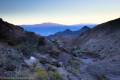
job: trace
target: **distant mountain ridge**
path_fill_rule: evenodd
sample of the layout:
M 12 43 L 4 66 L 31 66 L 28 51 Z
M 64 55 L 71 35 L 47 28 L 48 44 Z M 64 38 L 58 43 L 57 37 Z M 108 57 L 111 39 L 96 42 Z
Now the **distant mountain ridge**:
M 96 24 L 84 24 L 70 25 L 66 25 L 54 23 L 42 23 L 42 24 L 28 25 L 21 25 L 25 30 L 37 33 L 38 34 L 42 34 L 40 35 L 46 36 L 54 34 L 58 32 L 61 32 L 67 29 L 69 29 L 73 31 L 79 30 L 80 29 L 84 26 L 94 27 Z
M 70 48 L 70 47 L 72 44 L 76 39 L 77 38 L 81 35 L 82 35 L 82 33 L 86 32 L 92 29 L 93 28 L 90 28 L 86 26 L 85 26 L 80 29 L 76 31 L 73 31 L 69 29 L 64 30 L 66 31 L 58 32 L 56 33 L 47 37 L 48 39 L 53 40 L 59 40 L 63 42 L 64 42 L 65 45 L 64 46 L 68 48 Z
M 65 31 L 55 33 L 55 34 L 49 36 L 65 36 L 66 34 L 66 36 L 70 35 L 74 37 L 76 35 L 80 35 L 80 33 L 84 32 L 91 29 L 92 28 L 90 28 L 86 26 L 82 27 L 81 29 L 74 31 L 73 31 L 69 29 L 63 30 Z

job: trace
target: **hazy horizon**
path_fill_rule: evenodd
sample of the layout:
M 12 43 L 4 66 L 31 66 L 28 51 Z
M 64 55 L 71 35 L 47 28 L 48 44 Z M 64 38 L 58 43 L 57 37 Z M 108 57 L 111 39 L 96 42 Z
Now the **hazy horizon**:
M 0 17 L 4 19 L 4 20 L 17 25 L 30 24 L 39 24 L 48 22 L 53 23 L 63 24 L 67 25 L 80 24 L 98 24 L 111 20 L 115 19 L 120 17 L 119 12 L 120 14 L 120 4 L 119 6 L 120 0 L 84 0 L 85 1 L 81 0 L 0 0 Z

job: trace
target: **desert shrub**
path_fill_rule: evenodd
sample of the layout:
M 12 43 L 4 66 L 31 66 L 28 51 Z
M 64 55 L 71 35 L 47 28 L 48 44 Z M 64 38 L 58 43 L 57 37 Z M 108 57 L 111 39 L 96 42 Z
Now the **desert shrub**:
M 49 74 L 50 80 L 62 80 L 62 76 L 56 71 L 49 71 Z
M 33 53 L 38 52 L 38 47 L 44 45 L 45 44 L 45 40 L 44 37 L 40 37 L 42 36 L 35 35 L 35 33 L 31 32 L 26 32 L 26 35 L 23 39 L 22 37 L 23 41 L 21 44 L 20 44 L 13 46 L 23 53 L 24 56 L 27 56 L 32 54 Z
M 49 52 L 51 57 L 55 58 L 59 58 L 58 57 L 61 52 L 56 46 L 52 46 L 50 51 Z
M 101 55 L 97 53 L 93 52 L 84 52 L 85 55 L 90 56 L 96 58 L 101 58 Z
M 18 45 L 14 46 L 18 51 L 22 52 L 25 57 L 26 55 L 26 57 L 31 55 L 33 52 L 37 52 L 37 43 L 38 45 L 37 41 L 33 43 L 31 43 L 28 41 L 23 41 L 25 42 Z
M 37 68 L 36 71 L 37 78 L 40 80 L 48 80 L 48 74 L 46 70 L 42 68 Z
M 9 39 L 7 40 L 6 40 L 8 44 L 8 45 L 15 46 L 13 45 L 17 45 L 23 42 L 21 41 L 23 40 L 19 39 L 15 40 L 17 39 Z
M 77 57 L 81 56 L 83 54 L 81 49 L 78 47 L 74 47 L 72 50 L 72 54 Z
M 6 64 L 4 68 L 4 70 L 9 71 L 15 71 L 16 67 L 15 65 L 8 63 L 10 64 Z
M 40 37 L 38 40 L 38 46 L 42 46 L 45 45 L 46 41 L 45 43 L 45 38 L 44 37 Z
M 56 39 L 52 39 L 54 40 L 51 40 L 51 45 L 53 45 L 59 47 L 63 47 L 64 43 L 61 41 Z
M 97 78 L 97 80 L 110 80 L 104 75 L 100 75 L 102 76 L 96 76 Z
M 70 59 L 66 67 L 67 71 L 68 71 L 76 75 L 78 75 L 80 72 L 80 62 L 78 60 L 74 59 Z

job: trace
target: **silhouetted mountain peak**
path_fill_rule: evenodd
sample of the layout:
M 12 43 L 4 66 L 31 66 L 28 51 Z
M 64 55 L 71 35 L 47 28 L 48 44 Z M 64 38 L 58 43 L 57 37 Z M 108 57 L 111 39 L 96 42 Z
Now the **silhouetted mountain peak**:
M 107 30 L 105 29 L 109 30 L 107 29 L 111 30 L 115 30 L 120 29 L 120 18 L 117 19 L 113 20 L 112 20 L 99 25 L 94 28 L 94 30 L 100 30 L 102 29 Z
M 87 26 L 85 26 L 81 28 L 80 31 L 84 32 L 89 30 L 92 29 Z
M 82 27 L 82 29 L 91 29 L 87 26 L 83 26 L 85 27 Z
M 1 19 L 0 17 L 0 22 L 3 21 L 2 17 Z
M 117 19 L 109 21 L 109 23 L 114 24 L 120 24 L 120 18 Z
M 72 32 L 70 29 L 66 29 L 64 32 Z
M 8 22 L 5 22 L 1 17 L 0 20 L 0 24 L 4 24 Z
M 110 27 L 116 28 L 114 27 L 119 28 L 120 28 L 120 18 L 117 19 L 113 20 L 112 20 L 106 23 L 107 24 L 112 26 Z

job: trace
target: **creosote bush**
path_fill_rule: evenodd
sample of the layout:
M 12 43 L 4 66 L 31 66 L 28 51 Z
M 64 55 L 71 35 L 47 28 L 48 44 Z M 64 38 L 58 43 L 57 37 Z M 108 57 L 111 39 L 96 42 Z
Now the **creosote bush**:
M 67 71 L 68 71 L 76 75 L 80 74 L 80 62 L 77 60 L 73 58 L 70 60 L 69 61 L 66 67 Z
M 49 71 L 49 74 L 50 80 L 62 80 L 62 76 L 56 71 Z
M 48 74 L 46 70 L 42 68 L 37 68 L 36 71 L 37 79 L 42 80 L 48 80 Z
M 104 75 L 100 75 L 102 76 L 96 76 L 97 78 L 97 80 L 110 80 Z
M 78 56 L 82 55 L 82 50 L 78 47 L 75 46 L 72 50 L 72 54 L 77 57 L 80 57 Z

